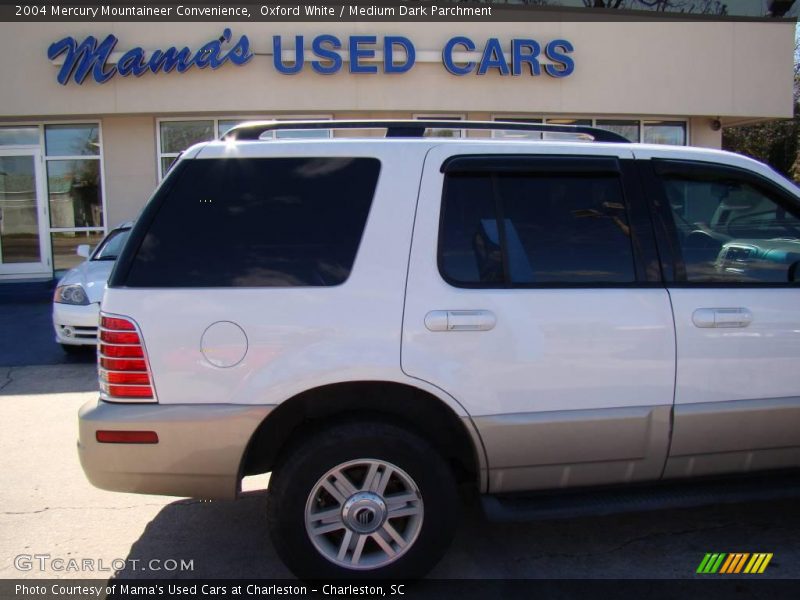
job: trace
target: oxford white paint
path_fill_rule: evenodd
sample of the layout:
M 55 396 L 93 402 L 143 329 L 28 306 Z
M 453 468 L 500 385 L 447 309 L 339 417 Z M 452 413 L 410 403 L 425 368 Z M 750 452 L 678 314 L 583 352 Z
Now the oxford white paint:
M 671 405 L 674 379 L 674 342 L 671 311 L 665 289 L 503 289 L 487 290 L 455 288 L 444 282 L 437 268 L 436 255 L 443 176 L 439 169 L 446 158 L 455 154 L 564 154 L 633 158 L 629 147 L 617 145 L 561 143 L 447 143 L 431 150 L 427 158 L 422 181 L 410 263 L 403 340 L 403 368 L 406 373 L 432 383 L 452 393 L 473 416 L 618 407 Z M 497 320 L 492 330 L 433 332 L 425 326 L 426 315 L 436 310 L 490 311 Z

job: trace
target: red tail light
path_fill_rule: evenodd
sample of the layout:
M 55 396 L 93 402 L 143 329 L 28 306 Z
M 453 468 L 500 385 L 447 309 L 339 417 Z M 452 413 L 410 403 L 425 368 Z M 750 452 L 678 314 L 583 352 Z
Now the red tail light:
M 139 338 L 137 333 L 133 332 L 123 332 L 103 330 L 100 336 L 101 341 L 114 344 L 135 344 L 139 343 Z
M 127 331 L 135 331 L 135 327 L 133 323 L 125 319 L 116 318 L 110 317 L 103 317 L 102 322 L 103 327 L 110 329 L 108 330 Z
M 134 323 L 124 318 L 103 316 L 101 320 L 99 354 L 99 366 L 100 386 L 104 399 L 111 401 L 155 401 L 152 383 L 141 339 Z
M 144 355 L 141 345 L 110 345 L 101 343 L 100 348 L 100 353 L 106 357 L 115 358 L 142 358 Z M 101 331 L 101 337 L 105 332 Z
M 100 357 L 100 366 L 106 370 L 127 371 L 147 371 L 145 360 L 123 359 L 115 359 Z

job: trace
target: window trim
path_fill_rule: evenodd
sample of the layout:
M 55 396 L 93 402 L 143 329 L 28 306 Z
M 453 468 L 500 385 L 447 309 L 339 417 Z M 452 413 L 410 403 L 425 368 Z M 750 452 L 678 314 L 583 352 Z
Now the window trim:
M 634 180 L 631 166 L 636 160 L 604 155 L 566 155 L 555 157 L 567 161 L 574 159 L 578 164 L 573 170 L 579 173 L 614 177 L 619 183 L 621 195 L 626 207 L 626 216 L 631 233 L 629 239 L 634 279 L 630 282 L 568 282 L 514 283 L 505 276 L 503 283 L 483 282 L 460 282 L 452 279 L 444 272 L 441 252 L 445 219 L 444 201 L 447 193 L 448 179 L 445 166 L 447 162 L 479 155 L 452 155 L 443 161 L 440 170 L 443 174 L 442 192 L 439 207 L 439 221 L 437 229 L 436 262 L 439 275 L 446 284 L 457 289 L 506 290 L 541 289 L 619 289 L 664 287 L 660 271 L 656 274 L 647 270 L 645 260 L 649 256 L 651 263 L 656 255 L 656 247 L 649 221 L 642 218 L 642 205 L 645 201 L 639 182 Z M 611 157 L 619 162 L 619 171 L 610 171 L 606 168 L 587 171 L 583 168 L 588 160 L 599 159 L 605 162 Z M 478 156 L 488 162 L 495 158 L 503 166 L 504 155 L 490 154 Z M 494 174 L 488 170 L 478 170 L 476 174 Z M 530 159 L 549 158 L 531 154 Z M 507 252 L 503 249 L 503 261 L 506 262 Z
M 640 172 L 644 178 L 648 196 L 653 199 L 650 203 L 659 252 L 661 259 L 665 285 L 669 288 L 714 288 L 723 289 L 728 288 L 751 289 L 773 288 L 792 289 L 800 287 L 800 282 L 718 282 L 688 281 L 685 263 L 679 241 L 677 228 L 663 187 L 663 172 L 670 168 L 675 174 L 705 171 L 722 175 L 727 174 L 752 185 L 782 207 L 800 215 L 800 200 L 762 174 L 732 165 L 694 160 L 661 158 L 640 161 Z

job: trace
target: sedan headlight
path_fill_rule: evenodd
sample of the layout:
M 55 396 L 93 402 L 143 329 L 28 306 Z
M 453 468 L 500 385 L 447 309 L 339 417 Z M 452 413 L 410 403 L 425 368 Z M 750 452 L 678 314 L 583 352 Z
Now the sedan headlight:
M 73 305 L 89 305 L 89 300 L 87 294 L 81 285 L 77 284 L 73 284 L 71 285 L 58 286 L 55 291 L 54 298 L 54 302 Z

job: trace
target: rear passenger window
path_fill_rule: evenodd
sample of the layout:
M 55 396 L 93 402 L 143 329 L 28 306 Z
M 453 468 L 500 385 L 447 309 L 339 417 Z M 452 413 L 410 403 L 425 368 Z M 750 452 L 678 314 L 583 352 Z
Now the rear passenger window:
M 343 283 L 350 274 L 372 202 L 380 168 L 379 160 L 369 158 L 249 158 L 245 159 L 202 159 L 185 161 L 181 166 L 133 260 L 125 284 L 132 287 L 266 287 L 331 286 Z
M 553 285 L 592 285 L 629 284 L 635 281 L 634 261 L 626 207 L 618 174 L 605 173 L 489 172 L 475 173 L 446 173 L 439 245 L 439 265 L 442 276 L 453 285 L 468 287 L 531 287 Z
M 778 193 L 774 194 L 726 170 L 716 171 L 713 166 L 693 168 L 682 174 L 678 168 L 667 165 L 664 169 L 673 171 L 663 173 L 663 186 L 685 270 L 685 281 L 692 283 L 736 283 L 757 284 L 796 283 L 798 279 L 797 269 L 800 264 L 800 221 L 798 208 L 780 200 Z

